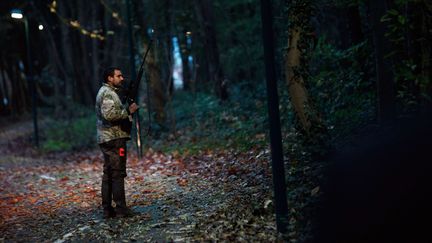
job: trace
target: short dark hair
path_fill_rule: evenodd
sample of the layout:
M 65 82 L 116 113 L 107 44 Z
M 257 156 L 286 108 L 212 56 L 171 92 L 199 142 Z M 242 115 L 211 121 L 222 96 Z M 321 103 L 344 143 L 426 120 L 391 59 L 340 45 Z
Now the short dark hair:
M 103 79 L 102 79 L 104 83 L 107 83 L 109 75 L 110 76 L 114 76 L 115 69 L 116 70 L 122 70 L 118 67 L 108 67 L 110 68 L 106 68 L 103 72 Z

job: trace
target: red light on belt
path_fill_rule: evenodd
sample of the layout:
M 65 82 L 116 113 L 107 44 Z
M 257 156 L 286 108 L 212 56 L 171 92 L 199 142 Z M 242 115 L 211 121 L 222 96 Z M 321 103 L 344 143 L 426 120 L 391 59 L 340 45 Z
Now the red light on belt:
M 125 155 L 125 149 L 124 148 L 120 148 L 119 151 L 119 156 L 124 157 Z

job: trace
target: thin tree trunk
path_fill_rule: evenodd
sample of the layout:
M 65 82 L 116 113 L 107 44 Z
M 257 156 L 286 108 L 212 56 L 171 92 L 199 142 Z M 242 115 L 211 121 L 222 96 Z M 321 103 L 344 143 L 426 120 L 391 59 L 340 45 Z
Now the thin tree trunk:
M 182 64 L 183 83 L 185 91 L 190 89 L 190 82 L 191 76 L 189 68 L 188 61 L 189 51 L 187 47 L 187 37 L 185 37 L 185 33 L 181 33 L 182 37 L 180 38 L 179 39 L 179 45 L 181 54 Z
M 92 61 L 93 60 L 91 55 L 94 54 L 91 52 L 92 42 L 96 40 L 89 37 L 89 36 L 78 34 L 75 39 L 77 44 L 75 46 L 76 51 L 79 51 L 80 55 L 75 56 L 79 64 L 75 66 L 77 76 L 75 77 L 77 84 L 77 89 L 75 92 L 78 100 L 83 104 L 90 105 L 94 103 L 94 99 L 96 92 L 93 88 L 92 81 L 93 68 Z M 85 23 L 89 22 L 93 20 L 93 24 L 94 22 L 95 10 L 98 6 L 93 5 L 95 2 L 89 2 L 78 1 L 74 2 L 77 14 L 77 18 Z M 94 24 L 89 25 L 89 29 L 94 29 Z
M 172 95 L 173 91 L 173 81 L 172 76 L 173 68 L 172 70 L 173 64 L 173 56 L 172 39 L 174 31 L 174 17 L 175 7 L 176 1 L 165 0 L 165 8 L 166 10 L 164 16 L 166 27 L 167 34 L 164 38 L 164 44 L 165 56 L 164 60 L 166 60 L 166 64 L 164 69 L 163 76 L 166 81 L 167 95 Z
M 348 20 L 348 29 L 350 33 L 350 44 L 353 45 L 359 44 L 360 42 L 364 40 L 364 36 L 363 34 L 361 22 L 361 18 L 358 5 L 354 5 L 347 8 L 346 12 L 346 16 Z
M 12 87 L 12 83 L 10 79 L 6 69 L 5 70 L 5 65 L 3 65 L 3 58 L 1 61 L 1 75 L 3 83 L 3 90 L 4 98 L 6 98 L 7 104 L 5 104 L 5 110 L 10 112 L 11 114 L 12 112 L 12 96 L 13 92 Z M 3 99 L 2 102 L 3 104 Z
M 28 102 L 30 95 L 27 84 L 28 80 L 26 76 L 20 69 L 13 65 L 13 69 L 15 73 L 14 84 L 16 83 L 16 85 L 14 85 L 13 94 L 16 106 L 14 109 L 16 109 L 18 114 L 22 112 L 22 111 L 26 111 L 31 106 L 28 106 Z
M 91 58 L 92 67 L 92 71 L 90 79 L 90 80 L 87 81 L 90 82 L 92 89 L 91 95 L 93 99 L 93 103 L 94 102 L 94 98 L 96 95 L 96 90 L 98 90 L 99 86 L 99 82 L 101 73 L 101 71 L 102 73 L 100 59 L 101 61 L 100 51 L 99 46 L 100 48 L 100 41 L 96 39 L 92 39 L 91 44 L 91 51 L 92 55 Z M 98 8 L 94 7 L 93 9 L 92 7 L 92 16 L 98 16 L 98 18 L 92 18 L 93 22 L 92 25 L 94 29 L 100 29 L 101 27 L 98 20 L 103 20 L 104 16 L 100 8 Z
M 209 72 L 210 77 L 210 81 L 214 84 L 215 93 L 221 100 L 225 100 L 228 98 L 228 94 L 227 85 L 219 59 L 219 52 L 216 37 L 216 33 L 213 12 L 213 8 L 211 0 L 195 0 L 195 7 L 201 30 L 204 37 L 204 47 L 208 62 L 207 65 Z
M 61 39 L 61 43 L 62 43 L 61 47 L 63 62 L 65 65 L 65 74 L 66 74 L 64 82 L 64 90 L 63 90 L 65 98 L 70 101 L 73 100 L 74 90 L 73 65 L 72 52 L 71 33 L 70 27 L 64 24 L 60 24 Z M 69 16 L 68 11 L 68 6 L 66 6 L 67 2 L 66 1 L 59 3 L 59 12 L 64 16 Z M 66 101 L 66 107 L 68 102 Z
M 151 96 L 151 101 L 152 109 L 156 111 L 156 121 L 162 126 L 165 121 L 166 117 L 165 110 L 166 99 L 162 80 L 161 80 L 159 67 L 156 62 L 153 50 L 150 50 L 148 56 L 146 60 L 146 70 L 148 70 L 149 85 Z M 147 49 L 147 45 L 145 44 L 143 49 Z
M 432 35 L 430 32 L 432 25 L 432 18 L 430 14 L 432 10 L 432 4 L 424 2 L 424 3 L 420 5 L 425 5 L 421 9 L 421 36 L 424 37 L 420 39 L 421 55 L 421 60 L 420 64 L 421 72 L 421 76 L 423 80 L 421 87 L 421 91 L 422 95 L 421 102 L 422 110 L 429 112 L 428 109 L 430 109 L 432 103 L 430 99 L 432 98 L 432 84 L 431 67 L 432 52 L 431 47 Z
M 386 123 L 395 119 L 396 115 L 395 92 L 395 86 L 394 81 L 393 68 L 389 59 L 384 56 L 389 53 L 390 41 L 385 37 L 386 29 L 385 25 L 380 20 L 385 13 L 386 9 L 386 5 L 385 1 L 377 1 L 369 0 L 369 8 L 372 28 L 372 32 L 374 45 L 377 81 L 378 107 L 378 121 L 381 123 Z

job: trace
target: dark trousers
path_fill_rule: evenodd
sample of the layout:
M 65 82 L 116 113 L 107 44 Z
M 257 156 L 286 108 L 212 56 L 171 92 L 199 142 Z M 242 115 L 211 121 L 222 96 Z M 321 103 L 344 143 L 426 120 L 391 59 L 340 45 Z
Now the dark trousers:
M 115 211 L 121 213 L 125 212 L 127 209 L 125 198 L 124 182 L 124 178 L 127 176 L 126 171 L 126 159 L 127 161 L 126 139 L 116 139 L 99 145 L 104 156 L 104 161 L 102 183 L 102 205 L 104 210 L 109 211 L 115 210 L 114 209 L 111 204 L 113 200 L 116 205 Z

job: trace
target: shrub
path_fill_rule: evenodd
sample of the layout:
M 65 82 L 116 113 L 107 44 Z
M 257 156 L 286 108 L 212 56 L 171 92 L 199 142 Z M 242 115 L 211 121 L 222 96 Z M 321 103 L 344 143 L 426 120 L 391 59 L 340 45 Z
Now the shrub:
M 95 139 L 96 137 L 96 127 L 95 129 L 96 120 L 95 115 L 87 114 L 84 116 L 80 117 L 69 120 L 52 120 L 48 122 L 48 128 L 43 132 L 43 136 L 42 149 L 47 152 L 53 152 L 66 151 L 93 147 L 96 143 Z

